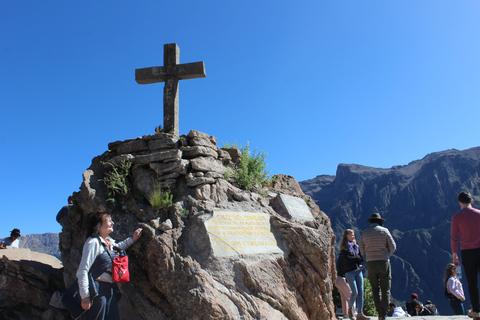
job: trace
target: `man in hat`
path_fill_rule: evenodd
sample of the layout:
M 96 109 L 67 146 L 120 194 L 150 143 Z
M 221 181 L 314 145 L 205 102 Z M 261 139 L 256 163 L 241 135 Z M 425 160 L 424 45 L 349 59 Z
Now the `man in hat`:
M 12 230 L 11 233 L 10 237 L 5 238 L 1 241 L 0 245 L 0 249 L 6 249 L 7 247 L 14 248 L 19 248 L 19 239 L 21 235 L 20 234 L 20 230 L 15 228 L 15 229 Z
M 369 278 L 372 290 L 373 297 L 379 320 L 384 320 L 388 311 L 388 307 L 390 300 L 391 276 L 391 268 L 389 258 L 396 249 L 395 241 L 387 228 L 381 227 L 384 221 L 379 213 L 375 213 L 366 221 L 370 223 L 370 227 L 364 230 L 361 237 L 360 246 L 360 252 L 366 255 L 366 264 Z
M 458 196 L 458 202 L 462 209 L 453 215 L 451 225 L 451 246 L 453 258 L 453 264 L 461 263 L 457 255 L 459 237 L 460 241 L 462 262 L 465 271 L 472 308 L 468 311 L 468 316 L 476 319 L 480 319 L 480 302 L 477 281 L 480 268 L 480 210 L 473 208 L 472 205 L 474 201 L 472 195 L 466 191 L 461 191 Z

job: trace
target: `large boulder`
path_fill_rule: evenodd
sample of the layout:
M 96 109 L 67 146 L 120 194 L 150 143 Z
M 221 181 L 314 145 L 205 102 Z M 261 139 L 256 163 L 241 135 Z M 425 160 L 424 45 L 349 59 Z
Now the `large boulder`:
M 0 319 L 40 319 L 45 311 L 50 308 L 50 303 L 52 295 L 57 291 L 64 291 L 64 286 L 62 273 L 63 271 L 63 266 L 60 260 L 53 256 L 46 254 L 35 252 L 25 248 L 19 249 L 10 248 L 1 250 L 0 251 Z
M 122 142 L 118 141 L 109 145 L 110 150 L 93 160 L 91 166 L 86 170 L 80 192 L 74 193 L 74 205 L 68 217 L 62 221 L 63 230 L 60 236 L 65 285 L 69 286 L 74 281 L 86 235 L 87 221 L 93 211 L 114 203 L 110 208 L 115 225 L 112 237 L 119 241 L 131 235 L 136 227 L 144 228 L 142 236 L 129 250 L 131 281 L 120 286 L 123 295 L 120 305 L 122 319 L 334 319 L 332 299 L 334 268 L 334 248 L 335 238 L 328 218 L 310 198 L 304 195 L 294 178 L 282 175 L 277 176 L 270 190 L 247 191 L 239 189 L 234 181 L 224 177 L 225 166 L 233 168 L 232 151 L 227 152 L 216 146 L 217 139 L 206 134 L 192 130 L 188 135 L 179 137 L 163 133 Z M 102 182 L 112 165 L 119 165 L 121 159 L 132 164 L 127 179 L 128 193 L 111 201 L 112 196 Z M 305 199 L 312 219 L 288 218 L 279 202 L 280 193 Z M 153 208 L 148 199 L 152 192 L 159 189 L 173 194 L 173 204 L 163 208 Z M 221 231 L 210 226 L 220 212 L 230 212 L 239 220 L 250 222 L 248 226 L 236 221 Z M 221 232 L 228 234 L 248 234 L 250 241 L 245 240 L 242 247 L 234 237 L 219 239 Z M 232 249 L 228 254 L 219 253 L 216 241 L 227 242 Z M 261 226 L 247 220 L 262 217 Z M 268 243 L 261 237 L 270 237 Z

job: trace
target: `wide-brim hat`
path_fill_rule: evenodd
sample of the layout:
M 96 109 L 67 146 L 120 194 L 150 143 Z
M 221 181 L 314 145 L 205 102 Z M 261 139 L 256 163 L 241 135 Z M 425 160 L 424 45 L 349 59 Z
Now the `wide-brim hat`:
M 380 214 L 379 213 L 375 213 L 371 215 L 371 217 L 367 219 L 367 222 L 371 223 L 372 222 L 378 221 L 385 222 L 386 220 L 382 218 Z

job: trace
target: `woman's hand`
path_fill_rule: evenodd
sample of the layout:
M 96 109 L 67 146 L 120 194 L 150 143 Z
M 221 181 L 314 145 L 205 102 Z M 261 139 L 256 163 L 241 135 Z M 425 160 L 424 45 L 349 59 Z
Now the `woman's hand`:
M 89 310 L 91 306 L 91 302 L 90 297 L 86 297 L 81 300 L 81 307 L 85 310 Z
M 132 237 L 133 241 L 137 241 L 140 237 L 143 229 L 141 228 L 139 228 L 135 230 Z

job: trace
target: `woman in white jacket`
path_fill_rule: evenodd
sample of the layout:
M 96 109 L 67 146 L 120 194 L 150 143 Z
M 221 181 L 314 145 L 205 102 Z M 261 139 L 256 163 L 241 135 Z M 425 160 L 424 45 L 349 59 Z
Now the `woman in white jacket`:
M 125 250 L 141 237 L 142 228 L 134 230 L 133 236 L 117 244 L 109 235 L 113 230 L 114 223 L 111 218 L 109 212 L 97 212 L 93 218 L 90 231 L 90 236 L 86 241 L 83 248 L 82 257 L 77 273 L 79 292 L 81 299 L 81 307 L 85 310 L 89 310 L 85 314 L 85 319 L 110 319 L 112 320 L 119 319 L 116 292 L 116 284 L 113 283 L 112 278 L 111 264 L 101 275 L 94 279 L 95 285 L 98 286 L 98 295 L 92 299 L 90 296 L 89 279 L 89 272 L 94 262 L 107 249 L 112 252 L 114 246 Z
M 446 288 L 446 291 L 452 295 L 450 299 L 449 297 L 450 302 L 450 306 L 453 311 L 455 315 L 464 315 L 465 313 L 464 309 L 463 302 L 465 298 L 463 287 L 460 281 L 457 277 L 457 273 L 456 266 L 452 263 L 447 265 L 445 273 L 444 284 Z

